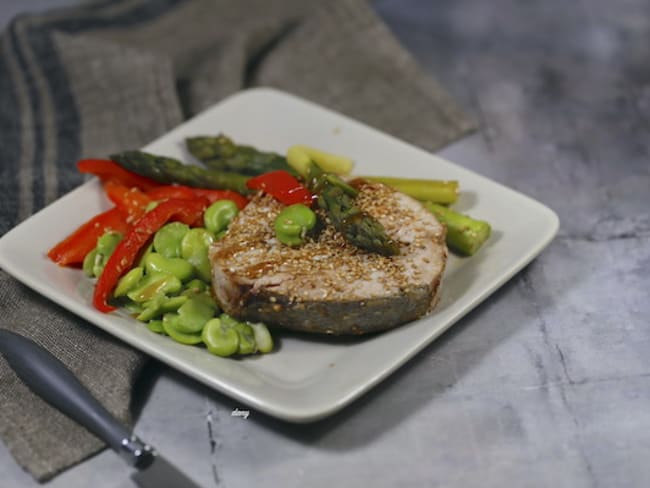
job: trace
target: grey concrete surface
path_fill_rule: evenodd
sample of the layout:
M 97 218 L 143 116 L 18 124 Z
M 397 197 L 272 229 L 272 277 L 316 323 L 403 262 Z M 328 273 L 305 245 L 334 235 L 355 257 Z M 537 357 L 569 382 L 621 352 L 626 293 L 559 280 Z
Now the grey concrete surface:
M 481 124 L 480 132 L 441 151 L 442 156 L 525 193 L 556 209 L 561 219 L 561 234 L 539 258 L 446 334 L 375 389 L 337 415 L 311 425 L 291 425 L 252 411 L 248 419 L 230 416 L 234 408 L 247 408 L 165 367 L 154 364 L 140 386 L 141 412 L 135 429 L 206 487 L 280 486 L 285 487 L 423 487 L 646 487 L 650 478 L 650 316 L 650 4 L 645 0 L 606 1 L 516 0 L 380 0 L 375 6 L 398 37 Z M 47 483 L 46 488 L 124 488 L 133 486 L 123 465 L 111 452 L 103 452 Z M 0 444 L 0 487 L 36 487 Z M 2 2 L 0 20 L 17 5 L 24 10 L 46 2 Z

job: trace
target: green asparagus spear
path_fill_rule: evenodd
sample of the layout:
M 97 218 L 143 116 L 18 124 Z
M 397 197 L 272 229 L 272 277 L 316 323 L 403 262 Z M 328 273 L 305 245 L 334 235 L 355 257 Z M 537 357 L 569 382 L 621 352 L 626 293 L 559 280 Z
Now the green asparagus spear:
M 140 151 L 134 150 L 111 155 L 110 158 L 126 169 L 155 180 L 161 183 L 167 184 L 176 183 L 194 187 L 217 189 L 229 189 L 245 194 L 251 191 L 246 187 L 247 175 L 207 169 L 191 165 L 186 165 L 175 159 L 156 155 Z
M 465 215 L 456 212 L 446 207 L 430 202 L 423 202 L 424 207 L 432 213 L 442 223 L 447 227 L 447 243 L 450 248 L 458 253 L 470 256 L 475 254 L 490 236 L 491 232 L 491 226 L 485 221 L 477 220 Z
M 457 200 L 458 194 L 458 181 L 413 179 L 389 177 L 363 176 L 363 178 L 369 181 L 382 183 L 410 196 L 421 201 L 429 201 L 441 204 L 452 204 Z
M 186 144 L 190 153 L 205 164 L 209 168 L 224 171 L 232 171 L 250 175 L 256 175 L 271 171 L 282 169 L 295 174 L 294 170 L 288 165 L 286 159 L 277 153 L 261 151 L 252 146 L 235 144 L 228 136 L 221 134 L 215 137 L 203 136 L 186 138 Z
M 388 237 L 382 224 L 356 206 L 354 200 L 358 192 L 355 188 L 347 184 L 336 175 L 329 173 L 324 173 L 316 164 L 310 163 L 308 185 L 312 191 L 318 195 L 318 206 L 325 210 L 332 224 L 344 237 L 348 242 L 362 249 L 384 255 L 399 255 L 399 246 L 395 241 Z

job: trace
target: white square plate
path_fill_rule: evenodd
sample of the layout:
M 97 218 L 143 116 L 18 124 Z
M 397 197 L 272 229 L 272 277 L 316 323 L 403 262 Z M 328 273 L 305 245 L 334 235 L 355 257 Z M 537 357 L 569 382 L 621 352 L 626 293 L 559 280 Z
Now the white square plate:
M 93 179 L 61 198 L 16 227 L 0 239 L 0 266 L 33 289 L 131 345 L 252 408 L 289 421 L 308 422 L 332 414 L 364 393 L 402 365 L 493 292 L 541 252 L 557 232 L 559 221 L 554 212 L 530 198 L 349 118 L 293 96 L 270 89 L 254 89 L 236 94 L 190 120 L 148 145 L 143 150 L 189 160 L 182 144 L 186 136 L 225 133 L 236 141 L 283 153 L 293 144 L 306 144 L 351 157 L 356 161 L 355 174 L 402 176 L 459 180 L 463 194 L 458 207 L 475 217 L 489 221 L 494 229 L 492 238 L 474 258 L 450 257 L 443 281 L 441 301 L 432 315 L 393 330 L 360 340 L 333 341 L 299 335 L 276 333 L 280 348 L 272 354 L 235 360 L 216 357 L 197 347 L 184 346 L 152 332 L 124 313 L 101 314 L 91 306 L 92 283 L 80 270 L 61 268 L 47 259 L 46 252 L 83 222 L 110 206 L 98 182 Z

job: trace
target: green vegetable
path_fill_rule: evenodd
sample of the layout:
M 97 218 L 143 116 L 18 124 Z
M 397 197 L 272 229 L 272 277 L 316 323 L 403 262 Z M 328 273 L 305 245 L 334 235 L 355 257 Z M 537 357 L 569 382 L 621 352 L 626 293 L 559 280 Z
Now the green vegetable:
M 176 312 L 183 305 L 187 302 L 189 298 L 184 295 L 179 295 L 170 297 L 164 296 L 159 298 L 160 304 L 160 309 L 162 313 Z
M 153 332 L 160 334 L 166 334 L 163 325 L 162 320 L 152 320 L 147 323 L 147 328 Z
M 441 204 L 451 204 L 457 201 L 458 195 L 458 181 L 431 180 L 388 177 L 365 176 L 360 178 L 370 181 L 382 183 L 416 199 L 422 201 L 429 201 Z
M 210 231 L 215 234 L 219 233 L 225 230 L 236 215 L 238 214 L 239 210 L 236 204 L 230 200 L 218 200 L 207 208 L 204 214 L 204 226 Z
M 163 273 L 172 275 L 176 277 L 182 282 L 189 280 L 192 276 L 194 272 L 193 266 L 186 260 L 179 258 L 168 258 L 158 253 L 151 253 L 146 256 L 144 264 L 147 272 L 149 274 Z
M 177 342 L 188 345 L 194 345 L 202 342 L 202 338 L 201 334 L 190 333 L 186 333 L 181 330 L 179 326 L 179 322 L 180 318 L 178 314 L 172 313 L 168 313 L 163 316 L 162 322 L 162 326 L 166 334 L 168 335 Z
M 122 240 L 123 236 L 120 232 L 107 232 L 98 239 L 96 249 L 97 253 L 107 257 L 111 255 L 118 243 Z
M 145 270 L 141 267 L 135 267 L 128 272 L 119 280 L 113 293 L 113 297 L 118 297 L 125 296 L 129 292 L 135 288 L 142 278 Z
M 288 165 L 286 159 L 277 153 L 261 151 L 252 146 L 235 144 L 228 136 L 221 134 L 215 137 L 204 136 L 187 138 L 186 143 L 188 149 L 191 154 L 211 169 L 229 172 L 236 172 L 248 175 L 257 175 L 267 172 L 281 169 L 293 172 L 292 168 Z
M 223 324 L 219 318 L 214 318 L 206 323 L 203 329 L 201 337 L 209 352 L 218 356 L 227 357 L 239 352 L 239 335 L 236 330 L 230 326 Z
M 217 308 L 213 300 L 207 295 L 201 294 L 187 300 L 178 310 L 178 320 L 175 324 L 179 331 L 187 333 L 200 333 L 207 322 L 214 317 L 215 312 Z
M 97 252 L 96 248 L 85 255 L 82 265 L 82 269 L 85 275 L 89 277 L 95 277 L 94 272 L 95 261 L 97 256 Z
M 266 325 L 262 323 L 254 323 L 248 322 L 248 325 L 252 328 L 256 345 L 259 352 L 263 353 L 267 353 L 271 352 L 274 346 L 272 337 Z
M 219 317 L 222 322 L 223 325 L 229 327 L 234 327 L 236 326 L 238 322 L 235 318 L 224 312 Z
M 136 319 L 145 322 L 161 316 L 166 313 L 175 312 L 188 300 L 188 296 L 178 296 L 168 297 L 164 295 L 158 295 L 150 300 L 143 303 L 143 309 L 137 317 L 136 315 Z
M 214 239 L 213 235 L 207 230 L 203 228 L 193 228 L 185 235 L 181 243 L 181 256 L 189 262 L 194 267 L 194 271 L 200 279 L 207 282 L 211 282 L 211 268 L 208 256 L 208 250 Z
M 241 322 L 226 313 L 222 313 L 219 318 L 223 327 L 231 328 L 236 331 L 239 336 L 239 341 L 238 354 L 251 354 L 257 351 L 255 340 L 255 334 L 253 328 L 247 323 Z
M 82 264 L 82 268 L 85 274 L 90 277 L 100 277 L 105 265 L 118 243 L 122 240 L 123 236 L 121 233 L 109 231 L 103 234 L 97 241 L 96 247 L 86 255 Z
M 297 145 L 290 147 L 287 153 L 287 161 L 291 167 L 304 177 L 309 176 L 309 168 L 311 163 L 317 164 L 322 171 L 332 173 L 344 175 L 351 172 L 353 165 L 353 161 L 349 158 L 329 153 L 304 145 Z
M 191 165 L 186 165 L 176 159 L 155 155 L 141 151 L 133 150 L 111 155 L 110 158 L 121 166 L 128 170 L 153 179 L 161 183 L 168 184 L 176 183 L 193 187 L 213 189 L 227 189 L 236 191 L 243 194 L 251 193 L 245 184 L 249 176 L 242 174 L 208 169 Z
M 237 322 L 233 327 L 239 335 L 239 343 L 238 354 L 243 355 L 252 354 L 258 351 L 257 350 L 254 331 L 251 326 L 246 323 L 241 322 Z
M 193 279 L 186 283 L 185 284 L 183 289 L 182 294 L 187 295 L 191 295 L 207 291 L 209 285 L 199 279 Z
M 315 225 L 317 220 L 316 215 L 310 208 L 302 204 L 295 204 L 284 208 L 276 218 L 274 222 L 274 228 L 277 238 L 284 244 L 291 246 L 298 246 L 303 243 L 306 235 Z
M 144 322 L 148 322 L 162 315 L 159 300 L 154 299 L 153 299 L 145 303 L 142 311 L 136 317 L 137 320 Z
M 178 222 L 173 222 L 167 224 L 162 227 L 155 233 L 153 241 L 153 250 L 165 257 L 170 258 L 177 258 L 181 256 L 181 242 L 190 229 L 188 225 Z
M 120 300 L 120 304 L 129 314 L 136 315 L 142 313 L 144 309 L 142 305 L 129 299 Z
M 474 219 L 468 216 L 456 212 L 446 207 L 430 202 L 423 202 L 424 207 L 436 216 L 437 219 L 447 227 L 447 243 L 451 249 L 461 254 L 470 256 L 476 253 L 489 237 L 491 233 L 491 228 L 490 224 L 484 221 Z
M 153 252 L 154 252 L 153 245 L 153 240 L 142 252 L 137 262 L 136 266 L 144 268 L 144 263 L 147 255 Z
M 145 275 L 143 279 L 139 282 L 136 288 L 126 294 L 132 300 L 139 303 L 151 300 L 158 295 L 171 294 L 179 292 L 182 287 L 180 280 L 176 277 L 172 275 L 163 273 L 159 273 L 151 275 Z
M 311 190 L 318 194 L 318 206 L 326 211 L 332 224 L 344 237 L 350 243 L 362 249 L 384 255 L 394 255 L 399 254 L 399 245 L 388 236 L 382 224 L 367 213 L 361 210 L 355 203 L 354 199 L 358 192 L 353 188 L 335 175 L 322 172 L 318 166 L 312 163 L 309 168 L 309 177 L 308 182 Z

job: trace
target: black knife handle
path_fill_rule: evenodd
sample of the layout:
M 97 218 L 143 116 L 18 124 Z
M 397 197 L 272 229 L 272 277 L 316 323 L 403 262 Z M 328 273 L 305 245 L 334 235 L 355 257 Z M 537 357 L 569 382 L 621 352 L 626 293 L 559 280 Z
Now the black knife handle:
M 64 364 L 50 353 L 30 339 L 18 334 L 0 328 L 0 352 L 19 377 L 31 390 L 48 403 L 75 421 L 82 425 L 106 443 L 114 450 L 124 456 L 129 463 L 138 467 L 142 467 L 151 461 L 152 449 L 132 435 L 130 431 L 99 403 Z

